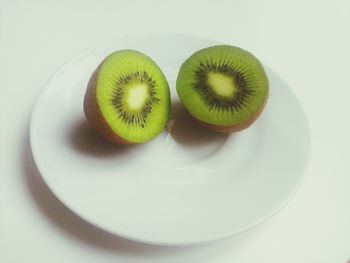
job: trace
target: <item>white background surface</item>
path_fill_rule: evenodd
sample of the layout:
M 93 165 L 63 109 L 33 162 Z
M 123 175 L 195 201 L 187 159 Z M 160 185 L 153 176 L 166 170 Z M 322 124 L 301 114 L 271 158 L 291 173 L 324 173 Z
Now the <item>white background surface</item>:
M 303 263 L 344 262 L 350 257 L 350 168 L 349 163 L 350 135 L 349 105 L 350 91 L 349 72 L 350 50 L 350 5 L 348 1 L 256 1 L 111 1 L 0 1 L 0 219 L 0 262 L 8 263 L 27 262 L 244 262 L 299 262 Z M 147 33 L 149 32 L 171 32 L 193 34 L 241 46 L 251 51 L 278 72 L 297 94 L 309 117 L 312 135 L 312 156 L 308 174 L 300 190 L 291 201 L 280 213 L 264 224 L 239 236 L 202 246 L 178 248 L 148 246 L 114 237 L 92 227 L 65 209 L 44 185 L 33 164 L 28 141 L 28 126 L 30 114 L 35 100 L 45 82 L 55 70 L 74 55 L 103 41 L 127 34 Z

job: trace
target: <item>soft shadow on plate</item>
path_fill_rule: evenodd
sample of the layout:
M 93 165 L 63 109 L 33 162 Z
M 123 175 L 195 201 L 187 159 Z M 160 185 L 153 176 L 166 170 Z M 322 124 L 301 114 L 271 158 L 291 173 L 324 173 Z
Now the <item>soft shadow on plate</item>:
M 63 235 L 67 235 L 74 238 L 77 242 L 81 242 L 105 251 L 108 251 L 118 255 L 134 258 L 150 259 L 165 258 L 169 259 L 169 256 L 176 258 L 187 257 L 192 253 L 191 257 L 201 259 L 204 263 L 202 253 L 222 253 L 223 251 L 232 250 L 232 246 L 237 248 L 248 241 L 252 236 L 250 231 L 235 237 L 228 238 L 220 241 L 212 242 L 199 245 L 178 247 L 151 245 L 128 240 L 109 233 L 94 226 L 82 219 L 71 211 L 60 201 L 56 197 L 47 186 L 40 174 L 34 162 L 30 146 L 28 133 L 25 137 L 21 161 L 24 175 L 24 179 L 28 187 L 29 194 L 35 203 L 39 212 L 43 214 L 54 226 L 60 230 Z
M 171 159 L 176 159 L 180 156 L 187 160 L 203 160 L 215 154 L 225 143 L 229 135 L 217 133 L 209 130 L 199 125 L 189 114 L 180 102 L 175 100 L 172 104 L 171 113 L 167 127 L 164 131 L 166 142 L 159 140 L 155 143 L 165 144 L 161 154 Z M 114 160 L 120 160 L 124 158 L 130 160 L 137 158 L 147 153 L 147 147 L 160 138 L 156 138 L 149 142 L 142 144 L 126 145 L 112 144 L 100 137 L 89 124 L 82 115 L 81 118 L 76 119 L 69 129 L 67 135 L 69 145 L 72 149 L 80 154 L 88 156 L 92 158 L 103 160 L 113 159 Z
M 179 100 L 172 103 L 172 111 L 171 118 L 174 122 L 170 128 L 170 132 L 174 140 L 179 144 L 183 145 L 187 147 L 200 147 L 201 145 L 214 143 L 222 146 L 228 138 L 228 134 L 223 134 L 211 131 L 199 125 L 189 114 Z
M 114 157 L 122 155 L 126 155 L 139 146 L 137 145 L 119 145 L 110 143 L 99 136 L 97 134 L 89 124 L 85 118 L 81 118 L 72 126 L 68 136 L 72 147 L 80 153 L 98 158 L 103 158 Z
M 167 131 L 168 133 L 164 144 L 165 150 L 163 151 L 165 156 L 171 161 L 182 159 L 181 162 L 186 163 L 191 163 L 204 160 L 214 155 L 225 145 L 226 141 L 229 137 L 229 135 L 211 131 L 199 125 L 190 115 L 179 100 L 173 100 L 170 118 L 167 127 Z

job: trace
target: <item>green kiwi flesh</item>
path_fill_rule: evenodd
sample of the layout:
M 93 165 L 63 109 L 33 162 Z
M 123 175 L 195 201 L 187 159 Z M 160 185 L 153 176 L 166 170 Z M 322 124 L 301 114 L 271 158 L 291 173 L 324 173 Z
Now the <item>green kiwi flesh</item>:
M 84 103 L 84 111 L 87 119 L 100 135 L 111 142 L 124 144 L 135 143 L 142 143 L 151 140 L 163 131 L 168 119 L 170 110 L 170 95 L 168 83 L 164 75 L 156 63 L 149 57 L 140 52 L 133 50 L 121 50 L 113 53 L 106 57 L 91 76 L 85 96 Z
M 262 111 L 267 100 L 269 91 L 269 86 L 267 77 L 263 67 L 257 58 L 250 53 L 238 47 L 226 45 L 219 45 L 200 50 L 196 52 L 183 63 L 179 71 L 176 84 L 177 92 L 181 101 L 190 114 L 203 125 L 212 130 L 227 133 L 244 129 L 251 125 L 258 117 Z

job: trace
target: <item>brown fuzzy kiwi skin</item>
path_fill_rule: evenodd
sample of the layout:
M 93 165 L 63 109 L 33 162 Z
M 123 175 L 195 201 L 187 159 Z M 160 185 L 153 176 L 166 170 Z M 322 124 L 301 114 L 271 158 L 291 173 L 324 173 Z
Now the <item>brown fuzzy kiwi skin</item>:
M 85 94 L 83 106 L 85 115 L 89 123 L 94 129 L 97 133 L 101 137 L 105 139 L 111 143 L 120 144 L 134 144 L 120 137 L 114 133 L 105 120 L 98 104 L 96 95 L 97 81 L 101 66 L 103 61 L 97 68 L 92 75 L 89 80 L 86 92 Z
M 247 120 L 245 122 L 237 124 L 230 126 L 223 126 L 206 123 L 196 118 L 192 115 L 189 113 L 193 119 L 197 122 L 202 126 L 212 131 L 218 132 L 221 133 L 228 134 L 241 131 L 247 128 L 253 124 L 261 114 L 265 107 L 266 103 L 268 99 L 267 95 L 266 98 L 263 104 L 259 110 Z

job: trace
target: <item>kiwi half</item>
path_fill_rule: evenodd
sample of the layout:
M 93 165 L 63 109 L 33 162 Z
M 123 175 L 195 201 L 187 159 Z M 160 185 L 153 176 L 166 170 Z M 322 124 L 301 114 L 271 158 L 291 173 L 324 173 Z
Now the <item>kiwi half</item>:
M 164 75 L 158 66 L 152 59 L 140 52 L 132 50 L 121 50 L 110 54 L 98 67 L 92 75 L 89 81 L 84 100 L 84 110 L 86 117 L 89 122 L 101 136 L 111 142 L 123 144 L 142 143 L 150 140 L 162 132 L 167 122 L 170 109 L 170 95 L 168 83 Z
M 226 45 L 219 45 L 200 50 L 196 52 L 183 63 L 179 71 L 176 84 L 177 92 L 182 103 L 192 116 L 202 125 L 212 130 L 225 133 L 235 132 L 246 128 L 252 124 L 258 117 L 262 111 L 267 100 L 269 89 L 268 80 L 263 67 L 257 58 L 250 53 L 238 47 Z

